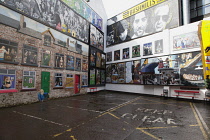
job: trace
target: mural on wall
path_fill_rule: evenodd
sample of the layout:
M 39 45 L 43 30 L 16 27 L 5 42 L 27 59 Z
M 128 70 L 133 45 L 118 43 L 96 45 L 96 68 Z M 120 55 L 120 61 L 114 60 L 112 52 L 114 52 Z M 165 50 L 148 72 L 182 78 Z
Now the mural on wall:
M 133 46 L 132 49 L 132 58 L 136 57 L 140 57 L 140 45 L 135 45 L 137 46 Z
M 49 68 L 50 64 L 51 56 L 51 51 L 47 50 L 42 50 L 42 55 L 41 66 L 48 66 Z
M 105 70 L 101 70 L 101 84 L 105 84 L 106 83 L 105 80 Z
M 101 83 L 101 71 L 98 69 L 96 69 L 96 85 L 100 85 Z
M 35 82 L 36 78 L 35 80 L 36 74 L 36 72 L 34 71 L 24 71 L 23 74 L 23 81 L 22 85 L 23 83 L 22 88 L 25 89 L 35 89 L 36 87 L 35 86 L 36 80 Z
M 73 74 L 66 74 L 66 83 L 65 88 L 74 88 L 74 79 Z
M 0 3 L 21 13 L 27 15 L 27 16 L 47 25 L 66 34 L 88 43 L 89 25 L 89 23 L 84 19 L 77 14 L 67 6 L 60 1 L 61 0 L 45 1 L 35 1 L 27 0 L 17 1 L 5 0 L 3 1 L 1 0 Z
M 55 56 L 55 62 L 54 65 L 55 63 L 55 68 L 64 68 L 64 55 L 62 54 L 56 53 Z
M 0 39 L 0 62 L 2 61 L 6 61 L 14 63 L 17 62 L 17 53 L 18 43 L 9 41 L 8 40 Z
M 69 70 L 74 70 L 74 56 L 67 55 L 66 58 L 67 59 L 66 62 L 66 69 Z
M 103 51 L 104 50 L 104 46 L 103 43 L 104 45 L 103 39 L 104 41 L 104 36 L 103 35 L 97 28 L 92 25 L 90 27 L 90 45 L 95 47 Z
M 163 39 L 159 40 L 156 40 L 155 43 L 155 54 L 163 53 Z
M 143 46 L 143 56 L 152 55 L 153 54 L 152 51 L 152 43 L 145 43 Z
M 95 79 L 96 79 L 95 75 L 96 77 L 95 68 L 90 68 L 90 80 L 89 78 L 90 82 L 89 80 L 89 85 L 95 85 L 96 84 Z
M 112 71 L 112 65 L 111 64 L 107 64 L 106 67 L 106 83 L 111 83 Z
M 32 46 L 26 45 L 23 46 L 23 50 L 22 59 L 23 57 L 22 63 L 28 65 L 37 65 L 37 56 L 38 52 L 37 54 L 37 48 Z
M 116 50 L 115 52 L 114 50 L 114 61 L 119 60 L 120 60 L 120 50 Z
M 152 5 L 151 8 L 144 8 L 147 10 L 143 10 L 138 11 L 140 9 L 141 9 L 141 5 L 140 7 L 133 7 L 132 13 L 130 16 L 128 13 L 130 13 L 129 9 L 121 14 L 129 15 L 124 17 L 126 18 L 122 18 L 122 16 L 118 15 L 108 20 L 107 33 L 107 46 L 108 46 L 124 42 L 133 39 L 141 37 L 158 32 L 165 30 L 163 29 L 168 29 L 173 28 L 179 26 L 179 5 L 178 1 L 170 0 L 163 0 L 165 1 L 160 1 L 161 3 L 157 3 L 156 5 Z M 141 4 L 145 7 L 145 1 Z M 136 13 L 133 11 L 137 11 L 139 12 Z M 155 2 L 159 2 L 159 1 L 155 1 Z M 150 3 L 150 1 L 147 2 Z
M 130 58 L 129 53 L 129 48 L 124 48 L 123 51 L 123 59 L 127 59 Z
M 14 89 L 16 86 L 16 82 L 15 84 L 16 79 L 15 70 L 0 69 L 0 89 Z
M 82 0 L 61 0 L 65 3 L 71 8 L 78 13 L 83 17 L 93 24 L 95 26 L 100 29 L 102 29 L 102 26 L 103 22 L 102 24 L 103 21 L 101 17 L 90 8 L 88 4 L 87 4 Z
M 81 58 L 76 58 L 75 69 L 77 71 L 81 71 Z
M 106 56 L 107 54 L 106 58 L 107 56 L 107 62 L 113 61 L 112 60 L 112 52 L 107 52 Z
M 197 31 L 195 31 L 193 32 L 184 34 L 176 36 L 173 37 L 173 48 L 174 52 L 176 50 L 188 49 L 201 47 L 200 46 L 200 40 L 199 40 Z
M 101 54 L 101 68 L 104 68 L 105 69 L 106 64 L 106 60 L 105 56 L 107 56 L 105 54 Z
M 96 50 L 91 48 L 90 53 L 90 66 L 95 67 L 96 65 Z

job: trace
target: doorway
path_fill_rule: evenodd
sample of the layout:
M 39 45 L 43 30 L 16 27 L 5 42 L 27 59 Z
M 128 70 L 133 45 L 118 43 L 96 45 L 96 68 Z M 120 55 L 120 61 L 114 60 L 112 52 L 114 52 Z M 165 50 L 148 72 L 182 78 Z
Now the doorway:
M 50 72 L 41 72 L 41 89 L 45 90 L 44 91 L 44 92 L 49 93 L 50 91 Z
M 80 91 L 80 75 L 75 75 L 75 81 L 74 88 L 75 94 L 79 93 Z

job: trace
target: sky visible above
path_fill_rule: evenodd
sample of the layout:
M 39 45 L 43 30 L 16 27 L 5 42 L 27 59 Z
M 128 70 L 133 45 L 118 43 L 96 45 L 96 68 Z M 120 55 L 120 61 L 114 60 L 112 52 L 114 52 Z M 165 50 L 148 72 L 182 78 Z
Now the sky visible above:
M 103 4 L 104 4 L 104 8 L 105 8 L 108 19 L 128 9 L 146 0 L 102 0 Z

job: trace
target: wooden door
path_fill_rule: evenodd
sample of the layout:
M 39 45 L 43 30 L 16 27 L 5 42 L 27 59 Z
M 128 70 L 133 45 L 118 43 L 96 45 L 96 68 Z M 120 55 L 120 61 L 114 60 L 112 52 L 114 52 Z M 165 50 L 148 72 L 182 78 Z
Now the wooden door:
M 50 91 L 50 72 L 41 72 L 41 89 L 45 90 L 43 91 L 49 93 Z
M 75 75 L 75 82 L 74 86 L 75 94 L 80 92 L 80 75 Z

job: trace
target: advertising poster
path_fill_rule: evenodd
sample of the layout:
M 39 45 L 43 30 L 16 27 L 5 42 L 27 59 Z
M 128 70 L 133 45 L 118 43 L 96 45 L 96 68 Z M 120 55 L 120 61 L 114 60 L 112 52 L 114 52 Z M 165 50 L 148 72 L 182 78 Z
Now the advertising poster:
M 101 71 L 98 69 L 96 69 L 96 85 L 100 85 L 101 83 Z
M 112 69 L 111 64 L 107 64 L 109 65 L 106 65 L 106 83 L 111 83 L 112 71 Z
M 159 40 L 156 40 L 155 43 L 155 54 L 163 53 L 163 39 Z
M 101 66 L 101 62 L 102 58 L 101 57 L 101 53 L 99 52 L 95 53 L 97 54 L 96 61 L 96 67 L 100 68 Z
M 132 80 L 133 78 L 133 83 L 141 83 L 140 75 L 141 73 L 141 60 L 136 60 L 134 61 L 133 62 L 133 66 L 134 64 L 133 69 L 133 75 Z
M 101 54 L 102 58 L 101 56 L 101 68 L 104 68 L 105 70 L 106 62 L 105 54 Z
M 96 65 L 96 50 L 92 49 L 90 51 L 90 66 L 95 67 Z
M 107 46 L 109 46 L 127 41 L 148 35 L 168 29 L 176 27 L 180 26 L 179 25 L 179 1 L 169 0 L 154 1 L 151 5 L 151 0 L 147 0 L 143 2 L 109 19 L 108 18 L 107 35 Z
M 125 48 L 124 50 L 123 48 L 123 59 L 127 59 L 130 58 L 129 53 L 129 48 Z
M 87 72 L 88 70 L 88 59 L 83 57 L 82 64 L 82 70 L 83 72 Z
M 81 58 L 76 58 L 75 69 L 77 71 L 81 71 Z
M 101 84 L 105 84 L 105 70 L 101 70 Z
M 90 79 L 89 84 L 91 85 L 95 85 L 96 84 L 95 79 L 96 79 L 95 75 L 96 77 L 95 68 L 91 68 L 90 71 Z
M 74 70 L 74 56 L 67 55 L 66 58 L 67 59 L 66 64 L 66 69 L 69 70 Z
M 66 88 L 74 88 L 74 81 L 73 74 L 67 74 L 66 81 Z
M 17 62 L 17 51 L 18 43 L 12 42 L 7 40 L 1 39 L 0 40 L 0 62 L 3 61 L 13 62 L 13 63 Z
M 49 68 L 50 64 L 51 56 L 51 52 L 48 50 L 42 50 L 42 57 L 41 66 L 48 66 Z
M 200 47 L 200 40 L 199 40 L 197 31 L 196 31 L 189 33 L 180 35 L 173 37 L 173 49 L 174 51 L 178 50 L 187 49 L 197 48 Z
M 124 79 L 126 79 L 126 83 L 132 83 L 133 82 L 132 79 L 132 68 L 133 64 L 131 60 L 130 62 L 126 62 L 125 71 L 126 78 Z
M 143 46 L 143 56 L 152 55 L 153 54 L 152 51 L 152 43 L 145 43 Z
M 114 50 L 114 61 L 119 60 L 120 60 L 120 50 L 116 50 L 115 52 Z
M 86 75 L 82 75 L 82 87 L 87 87 L 88 85 L 88 76 Z
M 132 49 L 132 58 L 136 57 L 140 57 L 140 45 L 135 45 L 137 46 L 133 46 Z

